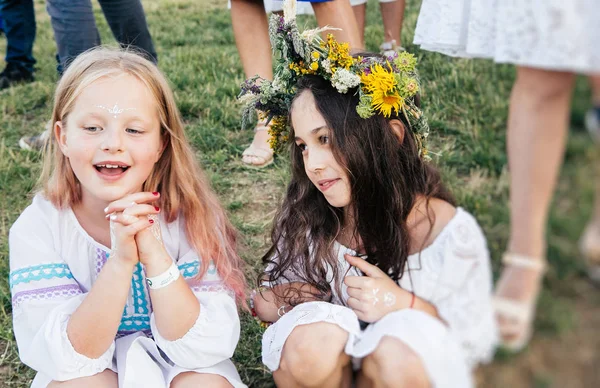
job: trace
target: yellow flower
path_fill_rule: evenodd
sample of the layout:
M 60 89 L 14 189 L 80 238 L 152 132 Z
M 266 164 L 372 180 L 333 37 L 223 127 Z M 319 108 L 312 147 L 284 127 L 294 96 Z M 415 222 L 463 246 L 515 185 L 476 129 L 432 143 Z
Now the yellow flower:
M 396 93 L 387 95 L 389 94 L 379 91 L 378 91 L 372 94 L 372 105 L 374 109 L 382 113 L 386 118 L 391 116 L 392 109 L 397 115 L 400 109 L 404 105 L 404 100 Z
M 365 90 L 372 93 L 379 92 L 386 94 L 395 88 L 397 84 L 397 80 L 392 72 L 389 72 L 380 65 L 376 64 L 370 68 L 370 72 L 364 72 L 361 76 L 361 81 L 364 85 Z
M 317 70 L 319 66 L 318 62 L 312 62 L 310 66 L 310 68 L 314 71 L 316 71 Z
M 317 59 L 320 57 L 320 53 L 316 51 L 313 51 L 312 54 L 312 58 Z

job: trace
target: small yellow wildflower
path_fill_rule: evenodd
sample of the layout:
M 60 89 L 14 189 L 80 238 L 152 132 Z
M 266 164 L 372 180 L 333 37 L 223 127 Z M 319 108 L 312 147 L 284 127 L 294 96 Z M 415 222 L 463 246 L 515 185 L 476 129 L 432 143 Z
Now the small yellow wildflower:
M 316 71 L 319 67 L 319 66 L 318 62 L 312 62 L 310 66 L 311 70 Z
M 313 51 L 312 54 L 312 58 L 316 60 L 317 59 L 320 57 L 320 53 L 316 51 Z

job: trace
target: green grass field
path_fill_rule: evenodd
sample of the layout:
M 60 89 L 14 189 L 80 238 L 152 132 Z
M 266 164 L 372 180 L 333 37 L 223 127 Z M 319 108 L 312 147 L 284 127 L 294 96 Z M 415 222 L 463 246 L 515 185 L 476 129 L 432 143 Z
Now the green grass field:
M 224 0 L 145 0 L 148 23 L 159 55 L 159 65 L 171 82 L 198 156 L 244 242 L 243 256 L 250 265 L 249 278 L 260 268 L 259 259 L 267 247 L 270 224 L 287 182 L 287 162 L 283 157 L 267 170 L 249 170 L 240 163 L 241 153 L 252 137 L 251 131 L 240 131 L 239 106 L 234 101 L 244 77 L 234 41 L 230 17 Z M 536 324 L 536 335 L 528 350 L 516 357 L 500 353 L 494 363 L 478 372 L 480 387 L 590 387 L 600 385 L 600 293 L 587 282 L 577 248 L 577 240 L 591 210 L 594 174 L 591 168 L 597 160 L 596 151 L 582 127 L 583 115 L 589 104 L 589 88 L 583 77 L 578 82 L 573 104 L 572 129 L 558 191 L 554 201 L 549 230 L 549 258 L 551 268 L 545 281 Z M 499 259 L 508 238 L 508 178 L 504 139 L 509 95 L 515 69 L 481 60 L 458 60 L 419 50 L 410 44 L 421 2 L 408 0 L 403 35 L 403 44 L 419 57 L 419 68 L 423 84 L 423 104 L 431 125 L 431 148 L 441 153 L 436 159 L 446 181 L 461 205 L 476 216 L 487 235 L 497 276 Z M 19 362 L 17 349 L 12 332 L 10 291 L 8 285 L 8 230 L 23 209 L 29 204 L 40 168 L 40 158 L 37 154 L 20 150 L 17 145 L 20 136 L 39 132 L 50 117 L 53 89 L 57 79 L 54 56 L 56 48 L 43 0 L 36 0 L 38 29 L 34 52 L 37 62 L 36 82 L 0 91 L 0 387 L 26 387 L 35 373 Z M 272 381 L 260 362 L 260 327 L 244 313 L 242 338 L 234 358 L 243 379 L 250 387 L 271 387 Z M 366 37 L 367 49 L 376 50 L 383 34 L 377 2 L 370 0 Z M 95 2 L 97 21 L 104 43 L 115 43 L 99 7 Z M 302 17 L 299 26 L 314 26 L 314 19 Z M 5 39 L 0 38 L 0 56 L 4 57 Z

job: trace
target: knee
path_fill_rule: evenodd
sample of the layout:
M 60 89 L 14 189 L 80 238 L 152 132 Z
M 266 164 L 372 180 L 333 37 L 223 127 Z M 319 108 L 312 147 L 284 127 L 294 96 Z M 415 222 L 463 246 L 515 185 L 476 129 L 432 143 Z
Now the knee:
M 542 104 L 569 97 L 575 78 L 573 74 L 553 71 L 520 67 L 517 73 L 517 77 L 515 87 L 531 96 Z
M 84 377 L 62 382 L 52 381 L 48 386 L 48 388 L 74 388 L 84 386 L 88 388 L 94 388 L 99 387 L 108 388 L 112 387 L 117 388 L 118 386 L 118 381 L 117 374 L 109 369 L 104 370 L 104 371 L 92 376 Z
M 324 382 L 337 368 L 341 368 L 344 362 L 349 362 L 350 358 L 343 352 L 348 337 L 348 333 L 336 325 L 328 323 L 314 323 L 296 327 L 285 342 L 278 372 L 289 375 L 294 380 L 300 382 L 306 386 L 321 386 Z
M 219 388 L 232 388 L 232 386 L 227 379 L 219 375 L 193 372 L 184 372 L 179 374 L 171 381 L 170 388 L 204 387 Z
M 397 339 L 387 336 L 382 338 L 378 346 L 375 351 L 363 360 L 363 373 L 370 369 L 371 373 L 370 378 L 380 381 L 384 387 L 397 387 L 426 388 L 430 388 L 430 382 L 420 357 L 404 343 Z M 369 364 L 365 369 L 365 364 Z

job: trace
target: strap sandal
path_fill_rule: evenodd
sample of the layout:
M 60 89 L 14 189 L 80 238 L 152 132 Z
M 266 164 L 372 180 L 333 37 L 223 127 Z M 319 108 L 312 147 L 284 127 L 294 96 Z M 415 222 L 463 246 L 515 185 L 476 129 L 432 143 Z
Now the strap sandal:
M 493 305 L 497 317 L 501 317 L 506 321 L 499 325 L 499 329 L 502 339 L 502 347 L 511 352 L 519 352 L 527 345 L 532 335 L 533 329 L 533 322 L 535 315 L 535 311 L 538 295 L 529 301 L 518 301 L 508 298 L 495 296 L 493 299 Z M 503 256 L 502 263 L 506 266 L 517 267 L 543 274 L 546 270 L 546 261 L 535 258 L 507 252 Z
M 274 159 L 274 154 L 273 150 L 269 147 L 267 149 L 255 146 L 253 142 L 242 154 L 242 161 L 246 166 L 254 168 L 263 168 L 273 163 Z M 264 121 L 258 123 L 254 130 L 256 132 L 263 131 L 267 131 L 269 128 Z

